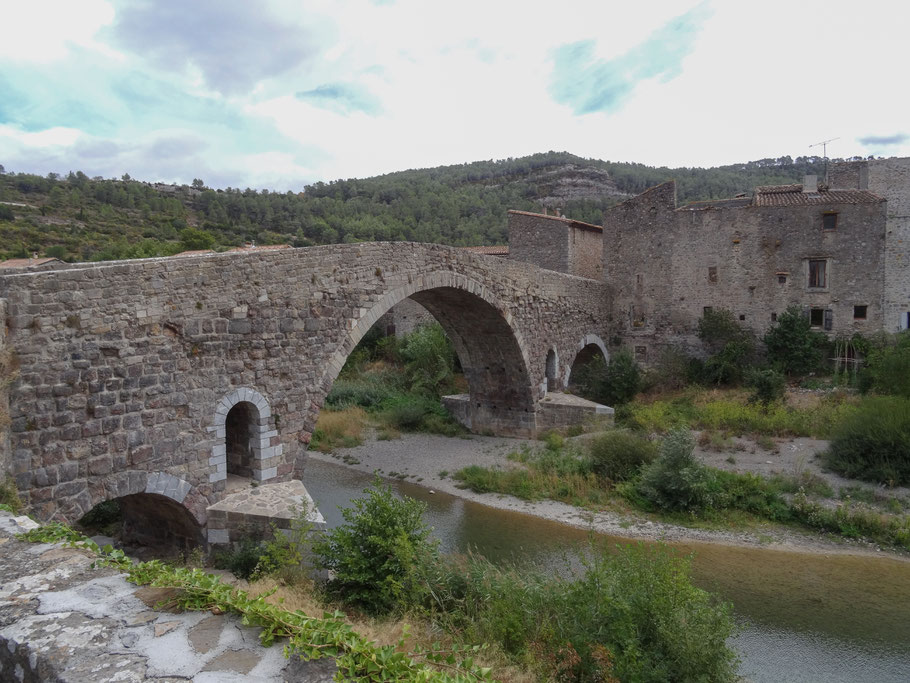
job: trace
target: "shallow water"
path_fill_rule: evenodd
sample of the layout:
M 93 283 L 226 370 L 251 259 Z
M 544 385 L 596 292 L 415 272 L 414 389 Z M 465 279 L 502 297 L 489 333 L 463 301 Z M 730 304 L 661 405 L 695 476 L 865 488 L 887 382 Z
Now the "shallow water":
M 699 543 L 669 544 L 693 557 L 693 581 L 733 603 L 740 630 L 732 642 L 742 660 L 741 674 L 755 683 L 789 681 L 802 683 L 866 681 L 880 683 L 910 681 L 910 563 L 887 557 L 813 554 Z M 516 560 L 554 567 L 563 566 L 565 553 L 588 543 L 589 532 L 520 513 L 491 508 L 442 493 L 431 494 L 425 488 L 404 482 L 391 482 L 398 492 L 423 501 L 428 505 L 426 520 L 434 528 L 443 552 L 463 552 L 471 547 L 493 561 Z M 309 459 L 304 483 L 331 527 L 343 522 L 337 506 L 345 506 L 372 482 L 372 476 L 345 467 Z M 622 545 L 630 540 L 598 534 L 599 539 Z

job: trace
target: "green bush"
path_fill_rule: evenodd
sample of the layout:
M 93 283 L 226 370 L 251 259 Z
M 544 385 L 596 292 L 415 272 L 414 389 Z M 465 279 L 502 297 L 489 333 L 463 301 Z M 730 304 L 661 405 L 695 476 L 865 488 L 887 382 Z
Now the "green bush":
M 749 399 L 750 403 L 759 403 L 766 407 L 783 399 L 786 391 L 786 379 L 781 373 L 771 368 L 753 369 L 747 373 L 747 383 L 754 390 Z
M 692 455 L 695 443 L 690 431 L 681 427 L 670 432 L 664 439 L 660 447 L 659 456 L 643 470 L 637 489 L 639 494 L 659 508 L 667 510 L 697 512 L 711 506 L 712 483 L 712 474 L 710 470 L 694 460 Z
M 878 393 L 894 395 L 910 398 L 910 331 L 906 331 L 898 335 L 894 343 L 870 350 L 866 359 L 866 366 L 860 374 L 860 387 L 864 392 L 872 390 Z
M 399 430 L 408 431 L 418 431 L 423 428 L 428 417 L 435 415 L 440 416 L 445 415 L 444 409 L 437 399 L 411 394 L 398 394 L 384 401 L 381 408 L 383 420 L 387 425 Z
M 724 309 L 705 309 L 698 323 L 698 337 L 703 341 L 710 352 L 717 353 L 731 343 L 748 343 L 751 339 L 751 333 L 743 327 L 731 311 Z
M 746 368 L 750 365 L 753 346 L 749 341 L 730 341 L 720 351 L 710 356 L 704 363 L 701 369 L 701 381 L 706 384 L 734 386 L 742 383 Z
M 592 471 L 599 476 L 615 482 L 628 480 L 637 475 L 641 468 L 653 461 L 657 453 L 657 446 L 648 439 L 625 430 L 614 430 L 605 433 L 592 440 L 589 446 L 589 454 Z
M 238 578 L 245 580 L 249 580 L 253 577 L 263 552 L 260 544 L 252 539 L 244 539 L 229 550 L 216 551 L 213 560 L 215 568 L 229 571 Z
M 615 353 L 608 364 L 599 356 L 573 371 L 573 382 L 577 385 L 579 394 L 591 400 L 611 406 L 620 405 L 631 401 L 641 388 L 642 377 L 640 368 L 629 351 L 624 349 Z
M 5 510 L 13 514 L 19 514 L 22 509 L 22 505 L 15 482 L 12 476 L 6 475 L 0 482 L 0 506 Z
M 406 365 L 406 370 L 412 390 L 421 391 L 437 397 L 452 389 L 457 358 L 452 345 L 439 323 L 420 326 L 404 339 L 399 351 L 399 355 Z
M 355 378 L 337 378 L 325 400 L 325 405 L 331 408 L 340 409 L 352 406 L 358 406 L 368 409 L 375 408 L 392 397 L 396 391 L 394 383 L 387 381 L 385 377 L 361 376 Z
M 594 545 L 582 562 L 585 571 L 548 572 L 495 566 L 482 558 L 471 556 L 463 563 L 441 562 L 433 578 L 429 612 L 445 629 L 463 634 L 469 642 L 495 642 L 515 661 L 536 664 L 542 680 L 581 681 L 736 681 L 736 657 L 726 643 L 733 631 L 731 605 L 720 603 L 690 582 L 690 562 L 661 547 L 627 546 L 616 551 Z
M 778 317 L 774 325 L 768 330 L 763 339 L 768 355 L 768 359 L 788 375 L 807 374 L 820 368 L 823 360 L 825 350 L 829 344 L 826 336 L 811 327 L 810 319 L 797 306 L 792 306 Z
M 844 476 L 892 485 L 910 484 L 910 398 L 882 396 L 865 398 L 855 412 L 842 422 L 836 430 L 825 458 L 826 466 Z
M 346 523 L 329 531 L 312 545 L 316 566 L 335 573 L 325 588 L 331 597 L 371 614 L 377 615 L 405 609 L 421 601 L 426 589 L 422 576 L 425 565 L 437 557 L 437 543 L 430 539 L 430 530 L 422 520 L 425 504 L 409 498 L 398 498 L 388 486 L 383 486 L 377 478 L 372 488 L 364 490 L 366 496 L 352 501 L 352 507 L 341 510 Z

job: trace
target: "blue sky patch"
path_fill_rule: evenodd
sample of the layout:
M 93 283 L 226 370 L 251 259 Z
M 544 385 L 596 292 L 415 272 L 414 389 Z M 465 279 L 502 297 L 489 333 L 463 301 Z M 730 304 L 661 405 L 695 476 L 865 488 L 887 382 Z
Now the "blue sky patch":
M 324 84 L 310 90 L 297 92 L 295 96 L 300 100 L 309 102 L 316 106 L 343 114 L 359 111 L 371 115 L 377 115 L 383 110 L 379 99 L 364 87 L 357 84 L 339 82 Z
M 706 3 L 701 3 L 689 11 L 671 20 L 655 31 L 642 42 L 623 54 L 611 59 L 598 59 L 595 54 L 596 40 L 586 40 L 559 46 L 554 52 L 554 68 L 549 91 L 557 102 L 567 105 L 578 115 L 600 112 L 610 113 L 619 110 L 641 81 L 656 78 L 664 82 L 671 80 L 681 74 L 681 62 L 693 50 L 703 23 L 712 13 Z

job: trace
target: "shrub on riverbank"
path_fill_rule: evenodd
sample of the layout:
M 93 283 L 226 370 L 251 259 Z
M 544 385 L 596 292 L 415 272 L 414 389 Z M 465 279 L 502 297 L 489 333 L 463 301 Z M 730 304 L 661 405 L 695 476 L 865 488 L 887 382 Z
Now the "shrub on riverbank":
M 363 432 L 366 422 L 366 414 L 362 408 L 355 406 L 336 411 L 325 409 L 321 412 L 310 443 L 310 448 L 329 453 L 339 447 L 348 448 L 360 445 L 363 440 Z
M 430 538 L 430 529 L 422 520 L 426 505 L 410 498 L 397 498 L 388 486 L 381 485 L 377 479 L 372 488 L 363 491 L 367 496 L 352 501 L 353 507 L 342 509 L 345 524 L 329 531 L 313 544 L 316 565 L 333 573 L 325 588 L 329 596 L 345 604 L 375 615 L 399 611 L 420 603 L 426 590 L 422 569 L 437 558 L 436 542 Z
M 615 549 L 592 545 L 580 573 L 566 566 L 565 571 L 551 572 L 497 566 L 473 555 L 462 563 L 444 562 L 430 580 L 433 587 L 428 607 L 430 618 L 449 632 L 459 632 L 470 642 L 488 642 L 498 644 L 508 655 L 538 671 L 544 680 L 616 681 L 735 681 L 737 659 L 726 643 L 733 630 L 730 604 L 721 603 L 691 583 L 689 562 L 660 547 L 631 546 Z
M 855 413 L 841 424 L 836 430 L 829 449 L 825 456 L 825 463 L 830 469 L 847 477 L 858 478 L 892 486 L 910 484 L 910 399 L 896 396 L 866 398 Z
M 658 448 L 656 444 L 641 436 L 624 430 L 612 430 L 595 437 L 589 445 L 591 469 L 597 475 L 613 482 L 625 481 L 637 475 L 642 466 L 649 464 L 656 456 Z

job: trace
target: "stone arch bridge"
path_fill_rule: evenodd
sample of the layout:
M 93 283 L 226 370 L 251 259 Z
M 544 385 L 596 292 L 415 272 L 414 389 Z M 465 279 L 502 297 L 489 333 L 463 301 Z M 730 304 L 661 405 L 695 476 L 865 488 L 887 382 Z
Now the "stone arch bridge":
M 41 518 L 74 521 L 102 500 L 142 495 L 157 497 L 175 509 L 164 516 L 177 524 L 182 513 L 204 527 L 210 506 L 223 498 L 228 469 L 264 483 L 303 479 L 306 451 L 320 407 L 351 350 L 383 313 L 409 296 L 437 317 L 458 352 L 471 391 L 458 408 L 473 430 L 508 435 L 530 435 L 558 420 L 548 410 L 547 389 L 558 389 L 576 354 L 593 340 L 607 339 L 609 292 L 603 283 L 439 245 L 407 243 L 374 243 L 77 265 L 51 271 L 14 273 L 0 277 L 0 308 L 5 308 L 4 354 L 18 370 L 5 395 L 10 419 L 0 442 L 3 469 L 11 471 L 28 507 Z

